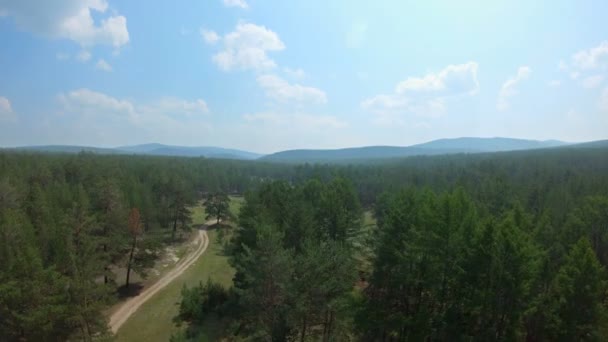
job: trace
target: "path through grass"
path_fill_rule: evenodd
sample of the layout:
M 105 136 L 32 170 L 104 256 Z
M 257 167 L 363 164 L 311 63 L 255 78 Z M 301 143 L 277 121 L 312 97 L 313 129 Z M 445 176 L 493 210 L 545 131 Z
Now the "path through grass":
M 221 246 L 217 241 L 217 231 L 211 229 L 208 233 L 210 241 L 207 251 L 189 268 L 179 277 L 140 307 L 120 329 L 117 333 L 116 341 L 168 341 L 173 332 L 177 332 L 180 328 L 175 327 L 172 320 L 178 313 L 181 290 L 184 285 L 191 287 L 210 278 L 227 286 L 231 285 L 234 272 L 228 262 L 228 258 L 222 254 Z M 193 222 L 196 226 L 204 221 L 204 212 L 200 205 L 193 209 Z

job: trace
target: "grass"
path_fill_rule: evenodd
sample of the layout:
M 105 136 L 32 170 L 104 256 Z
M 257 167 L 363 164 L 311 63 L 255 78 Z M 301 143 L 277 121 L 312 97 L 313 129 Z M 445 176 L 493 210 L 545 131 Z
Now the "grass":
M 210 241 L 208 248 L 202 256 L 180 276 L 140 307 L 127 321 L 116 334 L 116 341 L 168 341 L 173 333 L 177 332 L 185 327 L 179 328 L 174 325 L 172 320 L 178 313 L 182 287 L 185 285 L 190 287 L 196 285 L 200 282 L 206 282 L 210 278 L 227 286 L 231 285 L 234 271 L 229 265 L 227 257 L 223 255 L 221 244 L 217 242 L 217 231 L 211 229 L 208 233 Z M 204 210 L 200 204 L 192 209 L 193 225 L 198 226 L 206 220 Z M 243 199 L 232 200 L 231 208 L 239 209 Z M 209 327 L 209 336 L 213 336 L 212 331 L 214 327 Z
M 356 249 L 355 258 L 359 265 L 359 271 L 363 272 L 363 274 L 368 274 L 371 270 L 371 260 L 373 252 L 369 247 L 366 240 L 370 239 L 372 235 L 377 228 L 377 223 L 371 211 L 365 211 L 363 218 L 361 234 L 358 239 L 358 240 L 353 243 Z
M 240 211 L 240 209 L 244 203 L 245 200 L 243 196 L 230 196 L 230 199 L 229 210 L 232 214 L 232 215 L 236 217 Z
M 363 229 L 366 231 L 371 231 L 375 229 L 376 229 L 376 224 L 377 226 L 376 220 L 373 216 L 373 214 L 371 210 L 369 210 L 364 212 L 363 221 Z

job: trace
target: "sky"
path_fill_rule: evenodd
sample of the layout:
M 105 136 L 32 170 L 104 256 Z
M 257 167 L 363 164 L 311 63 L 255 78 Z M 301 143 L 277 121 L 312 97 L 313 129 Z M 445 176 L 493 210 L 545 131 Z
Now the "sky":
M 608 138 L 608 1 L 518 1 L 436 1 L 258 0 L 129 1 L 107 0 L 0 0 L 0 146 L 63 144 L 109 147 L 155 142 L 175 145 L 228 147 L 263 153 L 298 148 L 336 148 L 371 145 L 409 145 L 437 139 L 467 136 L 488 137 L 497 136 L 543 140 L 586 141 Z

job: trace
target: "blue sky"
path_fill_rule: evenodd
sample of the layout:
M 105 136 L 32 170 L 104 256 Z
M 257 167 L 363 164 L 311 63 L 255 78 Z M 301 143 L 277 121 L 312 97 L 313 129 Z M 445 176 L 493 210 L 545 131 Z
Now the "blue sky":
M 504 136 L 520 138 L 583 141 L 608 138 L 608 2 L 604 1 L 318 1 L 220 0 L 174 1 L 59 0 L 46 2 L 31 0 L 0 1 L 0 146 L 47 144 L 69 144 L 109 146 L 154 142 L 195 146 L 223 146 L 265 153 L 294 148 L 332 148 L 368 145 L 407 145 L 436 139 L 465 136 Z

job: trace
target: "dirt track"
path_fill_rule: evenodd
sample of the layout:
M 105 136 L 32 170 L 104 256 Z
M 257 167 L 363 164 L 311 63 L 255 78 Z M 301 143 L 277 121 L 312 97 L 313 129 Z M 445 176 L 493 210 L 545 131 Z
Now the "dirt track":
M 199 230 L 198 238 L 199 242 L 195 251 L 178 263 L 176 267 L 170 271 L 150 287 L 146 289 L 136 296 L 126 301 L 111 315 L 109 325 L 111 331 L 115 334 L 118 330 L 137 309 L 154 295 L 170 283 L 180 275 L 200 257 L 207 249 L 209 242 L 208 236 L 205 228 L 210 224 L 214 223 L 216 221 L 212 220 L 205 223 L 204 227 Z

